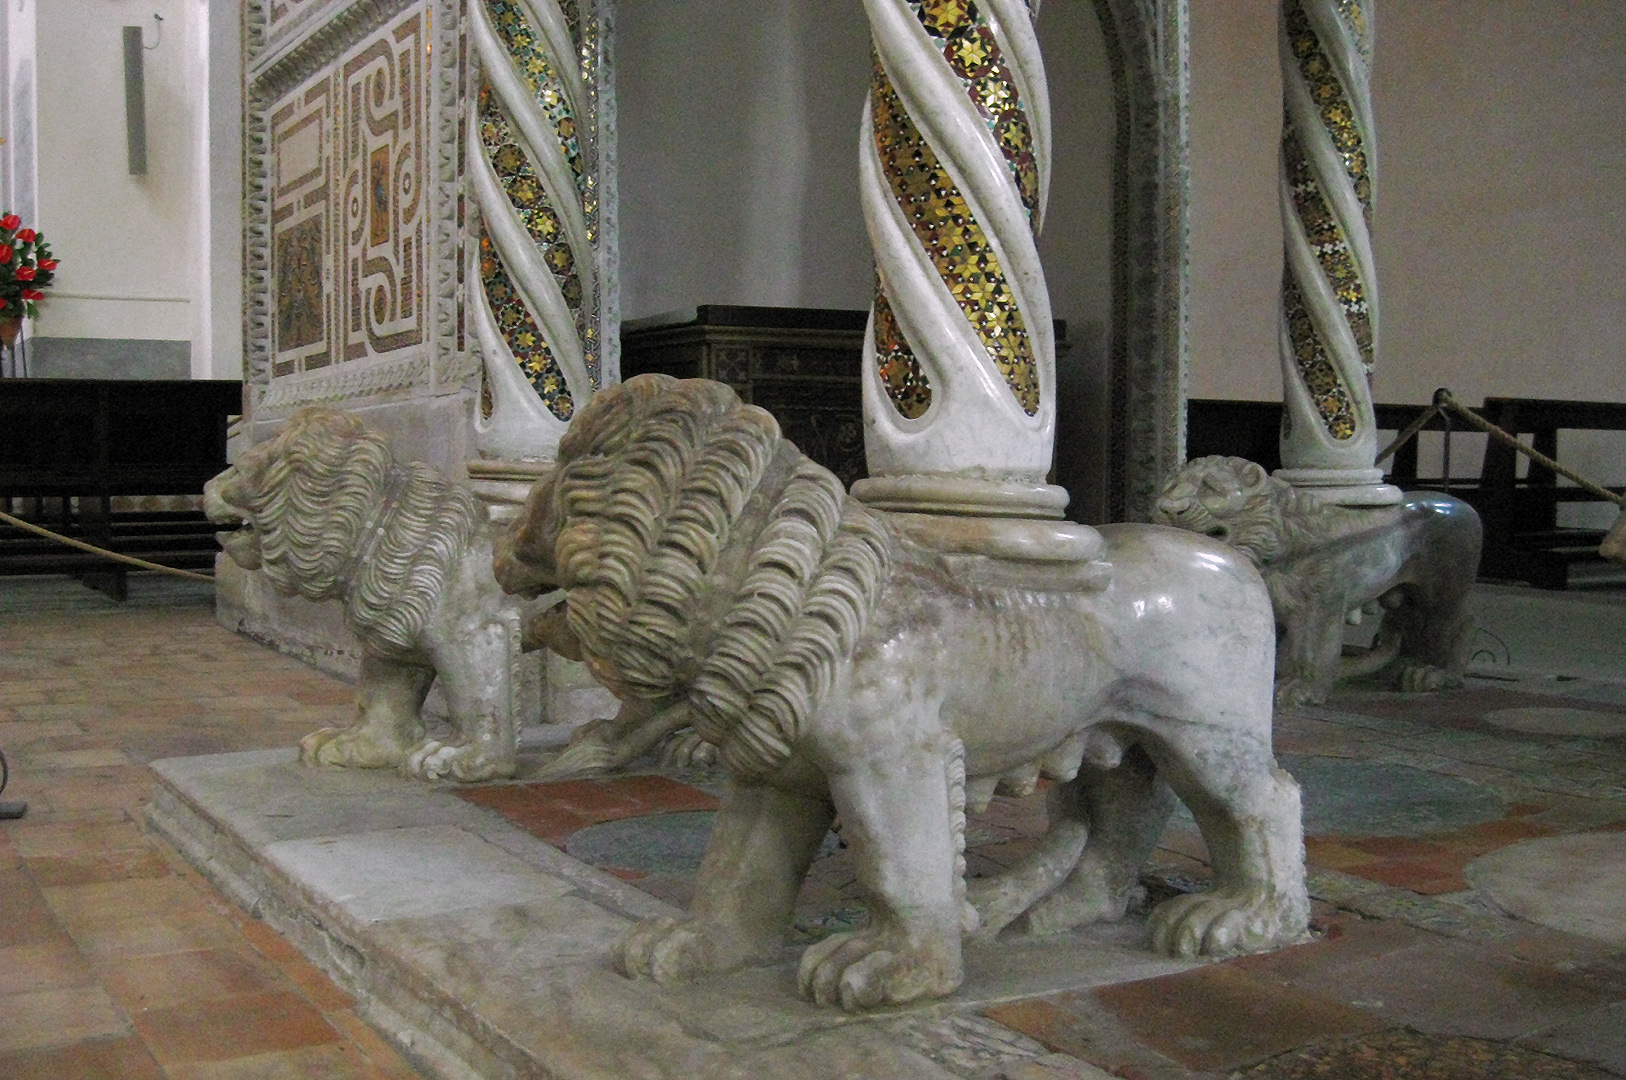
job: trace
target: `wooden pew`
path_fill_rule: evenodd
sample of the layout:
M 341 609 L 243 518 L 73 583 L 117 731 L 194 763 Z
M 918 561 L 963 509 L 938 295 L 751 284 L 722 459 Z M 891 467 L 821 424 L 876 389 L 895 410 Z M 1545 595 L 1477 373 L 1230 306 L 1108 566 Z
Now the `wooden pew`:
M 208 569 L 214 564 L 213 529 L 199 511 L 114 511 L 115 496 L 197 495 L 206 481 L 225 466 L 229 417 L 241 412 L 241 382 L 228 380 L 136 380 L 4 379 L 0 381 L 0 508 L 53 530 L 108 549 L 184 569 Z M 69 573 L 121 600 L 127 591 L 123 565 L 0 525 L 0 574 Z

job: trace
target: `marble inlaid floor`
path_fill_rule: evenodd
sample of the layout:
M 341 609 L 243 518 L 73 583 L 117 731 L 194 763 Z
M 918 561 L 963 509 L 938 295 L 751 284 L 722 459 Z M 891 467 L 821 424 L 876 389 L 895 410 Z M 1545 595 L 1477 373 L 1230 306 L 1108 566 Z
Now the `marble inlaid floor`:
M 1138 981 L 1019 999 L 898 1029 L 929 1075 L 981 1080 L 1116 1076 L 1169 1080 L 1197 1078 L 1626 1077 L 1626 641 L 1613 676 L 1594 632 L 1572 622 L 1559 629 L 1589 643 L 1586 675 L 1490 655 L 1465 690 L 1417 697 L 1357 691 L 1276 718 L 1277 754 L 1303 783 L 1317 940 L 1303 946 Z M 138 608 L 53 611 L 39 588 L 0 616 L 0 742 L 14 773 L 4 799 L 28 799 L 28 817 L 0 824 L 0 1077 L 268 1078 L 414 1076 L 411 1065 L 358 1018 L 354 1002 L 265 924 L 237 909 L 137 825 L 156 758 L 289 746 L 305 731 L 348 718 L 350 687 L 221 630 L 190 594 Z M 459 792 L 523 830 L 672 904 L 686 900 L 719 781 L 701 772 L 564 785 L 500 784 Z M 971 872 L 1009 864 L 1043 825 L 1043 796 L 1002 800 L 971 824 Z M 811 937 L 862 916 L 842 849 L 833 837 L 804 890 L 797 933 Z M 1208 854 L 1186 818 L 1176 818 L 1144 880 L 1150 899 L 1205 884 Z

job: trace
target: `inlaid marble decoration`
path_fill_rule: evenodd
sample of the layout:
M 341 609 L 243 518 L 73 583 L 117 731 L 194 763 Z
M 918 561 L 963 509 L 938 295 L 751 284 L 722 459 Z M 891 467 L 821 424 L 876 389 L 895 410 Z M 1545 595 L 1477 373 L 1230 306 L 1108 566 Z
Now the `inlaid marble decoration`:
M 874 46 L 873 75 L 861 141 L 860 192 L 877 264 L 877 289 L 865 362 L 866 450 L 872 475 L 990 475 L 1042 484 L 1050 466 L 1054 421 L 1054 357 L 1049 300 L 1036 245 L 1047 187 L 1049 130 L 1048 97 L 1031 10 L 1024 0 L 865 0 Z
M 290 375 L 422 345 L 427 338 L 425 154 L 427 146 L 425 12 L 413 9 L 347 50 L 334 65 L 286 94 L 271 110 L 271 239 L 273 307 L 272 377 Z
M 1369 69 L 1371 54 L 1370 0 L 1283 0 L 1280 11 L 1280 51 L 1285 96 L 1280 158 L 1285 254 L 1281 318 L 1282 369 L 1289 389 L 1285 401 L 1291 417 L 1284 427 L 1283 462 L 1289 468 L 1366 469 L 1376 451 L 1370 392 L 1376 345 L 1377 315 L 1375 266 L 1371 251 L 1372 163 Z

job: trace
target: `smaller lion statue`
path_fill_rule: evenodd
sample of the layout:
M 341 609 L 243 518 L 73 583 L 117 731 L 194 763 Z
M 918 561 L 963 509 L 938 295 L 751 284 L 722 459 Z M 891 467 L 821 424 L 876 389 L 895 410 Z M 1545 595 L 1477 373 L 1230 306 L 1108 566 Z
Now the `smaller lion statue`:
M 1460 686 L 1473 628 L 1467 602 L 1478 566 L 1482 534 L 1479 518 L 1470 505 L 1444 494 L 1418 494 L 1393 507 L 1351 508 L 1327 504 L 1268 474 L 1262 466 L 1241 458 L 1216 456 L 1190 460 L 1164 485 L 1153 520 L 1220 539 L 1247 555 L 1259 567 L 1269 590 L 1277 622 L 1276 701 L 1279 707 L 1322 702 L 1338 679 L 1382 672 L 1401 691 L 1428 691 Z M 1343 628 L 1373 615 L 1382 620 L 1371 648 L 1361 658 L 1344 659 Z
M 1623 506 L 1620 515 L 1600 545 L 1600 553 L 1603 557 L 1626 564 L 1626 506 Z
M 1259 951 L 1304 938 L 1308 920 L 1298 785 L 1276 764 L 1271 747 L 1273 628 L 1269 596 L 1253 564 L 1222 544 L 1177 529 L 890 513 L 860 505 L 834 476 L 785 440 L 772 417 L 718 382 L 642 375 L 597 393 L 561 440 L 557 470 L 533 488 L 515 524 L 497 535 L 495 574 L 506 590 L 531 597 L 563 589 L 563 604 L 527 627 L 528 638 L 581 660 L 627 706 L 600 747 L 639 746 L 685 726 L 712 746 L 731 786 L 713 827 L 689 916 L 633 926 L 614 948 L 621 972 L 667 984 L 777 959 L 802 882 L 833 820 L 839 819 L 872 915 L 864 929 L 828 937 L 803 951 L 797 985 L 813 1002 L 857 1010 L 950 994 L 964 978 L 962 941 L 1023 920 L 1034 933 L 1118 917 L 1178 795 L 1191 808 L 1214 856 L 1215 888 L 1164 902 L 1152 913 L 1152 948 L 1186 957 Z M 1056 782 L 1051 831 L 1037 856 L 995 886 L 970 888 L 965 880 L 965 817 L 1001 789 L 1031 792 L 1043 776 Z
M 276 591 L 314 601 L 339 600 L 346 625 L 364 643 L 355 724 L 315 731 L 301 740 L 300 757 L 306 764 L 372 768 L 397 767 L 426 780 L 477 781 L 512 776 L 515 765 L 517 719 L 512 715 L 508 644 L 520 616 L 493 579 L 490 530 L 469 489 L 447 480 L 427 463 L 397 463 L 385 437 L 345 412 L 309 406 L 295 413 L 275 437 L 250 449 L 204 487 L 205 510 L 211 522 L 238 528 L 217 534 L 225 554 L 245 570 L 262 570 Z M 459 737 L 454 742 L 425 738 L 422 704 L 437 678 Z

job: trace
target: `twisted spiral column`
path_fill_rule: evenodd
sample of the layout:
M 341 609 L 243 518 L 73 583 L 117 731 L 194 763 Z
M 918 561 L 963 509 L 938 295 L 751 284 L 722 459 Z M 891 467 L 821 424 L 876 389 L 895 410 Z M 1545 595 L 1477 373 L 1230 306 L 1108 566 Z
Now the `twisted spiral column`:
M 582 144 L 590 122 L 590 100 L 576 56 L 578 49 L 564 5 L 575 9 L 575 0 L 473 0 L 469 7 L 470 36 L 481 79 L 469 103 L 468 169 L 479 236 L 479 271 L 470 284 L 470 309 L 484 364 L 481 417 L 476 426 L 479 449 L 484 456 L 514 460 L 551 460 L 574 410 L 585 402 L 599 383 L 597 336 L 590 307 L 595 294 L 595 189 L 583 161 Z
M 854 485 L 854 494 L 873 505 L 902 509 L 1060 517 L 1067 493 L 1043 482 L 1052 460 L 1055 417 L 1054 344 L 1049 300 L 1035 241 L 1047 195 L 1050 149 L 1048 92 L 1034 27 L 1035 5 L 1021 0 L 865 0 L 874 46 L 874 77 L 860 132 L 860 194 L 877 265 L 877 285 L 864 352 L 866 450 L 871 478 Z
M 1280 477 L 1331 501 L 1354 505 L 1379 505 L 1400 501 L 1400 490 L 1382 483 L 1382 471 L 1373 465 L 1378 446 L 1371 393 L 1378 325 L 1377 283 L 1371 240 L 1374 159 L 1371 102 L 1372 0 L 1281 0 L 1279 28 L 1284 114 L 1280 160 L 1279 193 L 1284 235 L 1284 263 L 1279 336 L 1284 395 Z

